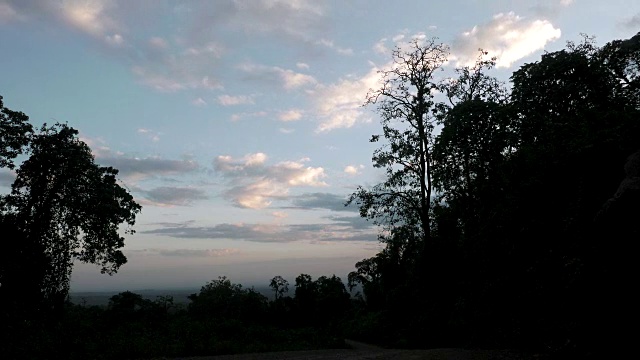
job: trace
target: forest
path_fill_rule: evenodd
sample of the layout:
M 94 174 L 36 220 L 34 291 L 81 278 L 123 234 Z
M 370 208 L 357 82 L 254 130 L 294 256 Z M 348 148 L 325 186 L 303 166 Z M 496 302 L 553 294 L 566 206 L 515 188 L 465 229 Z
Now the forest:
M 382 129 L 369 140 L 380 145 L 372 157 L 373 166 L 387 174 L 384 183 L 355 189 L 345 203 L 358 205 L 361 215 L 378 225 L 383 251 L 358 263 L 345 281 L 336 276 L 298 275 L 291 293 L 288 281 L 277 275 L 271 281 L 274 300 L 223 277 L 208 282 L 182 306 L 167 296 L 149 300 L 129 291 L 113 296 L 106 307 L 72 304 L 68 298 L 73 260 L 97 264 L 104 273 L 114 274 L 126 261 L 121 225 L 131 234 L 140 206 L 117 180 L 118 169 L 99 166 L 76 130 L 63 123 L 34 129 L 26 114 L 6 108 L 0 96 L 0 167 L 16 171 L 10 193 L 0 197 L 0 354 L 2 358 L 42 358 L 95 359 L 169 357 L 346 347 L 345 338 L 393 348 L 463 348 L 516 349 L 558 358 L 609 358 L 612 350 L 629 348 L 637 298 L 633 289 L 634 241 L 640 240 L 640 33 L 629 39 L 616 40 L 599 47 L 589 36 L 514 70 L 507 85 L 491 75 L 496 60 L 480 49 L 475 65 L 458 68 L 452 78 L 439 76 L 449 59 L 449 47 L 434 40 L 416 40 L 392 51 L 393 66 L 383 70 L 381 87 L 370 91 L 363 103 L 378 113 Z

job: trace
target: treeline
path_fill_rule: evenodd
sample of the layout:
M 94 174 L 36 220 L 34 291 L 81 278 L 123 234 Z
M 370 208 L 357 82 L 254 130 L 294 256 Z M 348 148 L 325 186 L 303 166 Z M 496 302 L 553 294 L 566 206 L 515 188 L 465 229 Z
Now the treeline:
M 209 282 L 197 293 L 190 295 L 188 304 L 176 304 L 171 296 L 159 296 L 154 300 L 144 299 L 141 295 L 128 291 L 112 296 L 107 306 L 87 306 L 66 302 L 63 315 L 55 323 L 46 325 L 38 321 L 16 324 L 2 334 L 2 358 L 51 359 L 128 359 L 132 358 L 202 356 L 242 353 L 346 347 L 344 339 L 348 316 L 359 303 L 352 300 L 340 278 L 321 276 L 314 281 L 310 275 L 302 274 L 296 278 L 294 294 L 289 296 L 283 285 L 288 289 L 288 283 L 280 277 L 280 285 L 274 288 L 277 297 L 272 301 L 252 288 L 244 288 L 224 277 Z
M 631 343 L 625 324 L 634 318 L 637 297 L 632 292 L 634 255 L 633 246 L 640 238 L 640 33 L 629 40 L 615 40 L 599 48 L 589 37 L 580 43 L 569 43 L 564 50 L 544 54 L 540 60 L 523 66 L 512 74 L 509 88 L 489 75 L 495 61 L 482 52 L 475 66 L 457 69 L 457 77 L 437 83 L 433 76 L 446 60 L 446 46 L 416 41 L 409 47 L 394 51 L 395 68 L 384 73 L 384 86 L 370 97 L 382 118 L 383 134 L 374 136 L 371 141 L 386 140 L 385 145 L 373 154 L 374 165 L 387 170 L 387 181 L 369 189 L 360 188 L 349 200 L 360 205 L 361 214 L 384 226 L 380 237 L 387 247 L 374 257 L 359 262 L 348 281 L 362 284 L 371 325 L 362 331 L 362 338 L 395 346 L 434 347 L 452 346 L 517 347 L 563 356 L 597 357 Z

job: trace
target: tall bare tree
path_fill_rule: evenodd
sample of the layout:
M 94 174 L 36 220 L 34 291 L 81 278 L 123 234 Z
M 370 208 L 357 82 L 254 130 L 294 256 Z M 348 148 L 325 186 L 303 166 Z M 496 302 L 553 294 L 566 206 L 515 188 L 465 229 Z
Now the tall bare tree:
M 436 122 L 433 112 L 435 104 L 434 96 L 439 86 L 434 76 L 447 60 L 449 50 L 447 46 L 436 42 L 436 39 L 423 39 L 415 38 L 410 43 L 397 47 L 392 54 L 393 62 L 380 72 L 381 78 L 381 88 L 369 90 L 365 106 L 375 106 L 380 117 L 383 131 L 381 135 L 373 135 L 370 142 L 378 142 L 384 139 L 386 143 L 374 152 L 372 160 L 375 168 L 385 168 L 387 177 L 385 181 L 370 188 L 359 187 L 348 199 L 348 204 L 355 203 L 359 206 L 361 216 L 371 219 L 386 229 L 381 236 L 383 241 L 392 239 L 394 230 L 401 227 L 405 230 L 413 229 L 416 235 L 415 240 L 422 239 L 425 245 L 431 237 L 430 215 L 431 197 L 433 191 L 432 180 L 432 149 L 434 142 L 433 132 Z M 415 244 L 406 244 L 404 251 L 413 252 Z

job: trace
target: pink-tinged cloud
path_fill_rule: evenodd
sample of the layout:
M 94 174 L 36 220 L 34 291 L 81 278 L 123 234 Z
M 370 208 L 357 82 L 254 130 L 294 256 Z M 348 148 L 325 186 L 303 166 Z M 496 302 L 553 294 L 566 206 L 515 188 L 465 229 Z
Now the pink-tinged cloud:
M 219 174 L 229 180 L 228 186 L 223 195 L 238 207 L 257 209 L 268 207 L 274 200 L 287 198 L 290 187 L 323 187 L 328 185 L 322 179 L 326 177 L 323 167 L 311 167 L 304 164 L 307 159 L 296 161 L 285 161 L 270 165 L 266 163 L 268 157 L 263 153 L 254 153 L 237 159 L 230 156 L 218 156 L 214 161 L 214 167 Z

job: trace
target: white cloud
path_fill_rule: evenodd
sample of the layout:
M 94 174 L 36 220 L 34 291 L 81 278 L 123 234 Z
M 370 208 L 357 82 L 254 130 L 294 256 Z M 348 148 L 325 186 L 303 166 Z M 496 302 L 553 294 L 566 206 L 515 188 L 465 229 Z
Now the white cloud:
M 108 11 L 116 5 L 113 2 L 100 0 L 67 0 L 59 3 L 59 11 L 64 20 L 69 24 L 93 36 L 102 36 L 111 30 L 119 30 L 120 28 L 116 21 Z
M 207 104 L 207 102 L 205 100 L 200 97 L 197 98 L 191 101 L 191 104 L 197 106 L 206 106 Z
M 321 45 L 328 48 L 333 50 L 342 55 L 353 55 L 353 50 L 350 48 L 343 48 L 336 45 L 334 43 L 332 40 L 323 39 L 316 41 L 316 44 Z
M 274 212 L 272 212 L 271 215 L 277 218 L 284 218 L 288 217 L 288 214 L 286 212 L 276 211 Z
M 356 166 L 352 165 L 349 165 L 344 168 L 344 172 L 349 175 L 356 175 L 365 167 L 362 165 Z
M 300 73 L 297 73 L 291 70 L 284 70 L 277 68 L 284 83 L 284 89 L 294 89 L 302 86 L 314 84 L 318 81 L 312 76 Z
M 151 140 L 155 142 L 161 141 L 160 140 L 160 133 L 157 132 L 150 129 L 140 128 L 138 130 L 137 128 L 137 133 L 141 134 L 145 136 Z
M 132 69 L 133 74 L 137 76 L 141 79 L 143 83 L 159 91 L 163 91 L 172 92 L 186 89 L 189 86 L 178 79 L 173 78 L 162 74 L 155 73 L 149 70 L 139 66 L 134 66 Z
M 574 2 L 574 0 L 560 0 L 560 4 L 563 6 L 569 6 L 573 4 Z
M 278 183 L 266 179 L 262 179 L 242 186 L 236 186 L 227 191 L 226 196 L 231 199 L 235 204 L 235 205 L 243 208 L 260 209 L 267 207 L 271 204 L 273 198 L 282 197 L 288 194 L 288 188 Z
M 118 47 L 123 45 L 124 41 L 123 37 L 119 34 L 114 34 L 112 35 L 108 35 L 104 37 L 105 40 L 107 44 L 114 47 Z
M 149 44 L 153 47 L 159 49 L 164 49 L 168 48 L 168 44 L 167 43 L 163 38 L 159 37 L 152 37 L 151 39 L 150 37 Z
M 217 99 L 219 104 L 226 106 L 245 105 L 250 104 L 254 104 L 254 101 L 252 96 L 239 95 L 240 96 L 232 96 L 228 95 L 224 94 L 226 95 L 220 95 Z
M 244 118 L 251 117 L 263 117 L 269 114 L 265 111 L 258 111 L 256 112 L 247 112 L 232 114 L 231 119 L 233 121 L 238 121 Z
M 341 128 L 349 128 L 353 126 L 358 122 L 366 121 L 362 108 L 362 104 L 366 101 L 366 96 L 370 89 L 377 89 L 380 85 L 381 76 L 378 72 L 379 68 L 373 66 L 368 73 L 359 78 L 353 79 L 348 78 L 327 86 L 318 86 L 316 93 L 314 95 L 316 111 L 322 120 L 317 128 L 317 132 L 325 132 Z
M 385 55 L 389 55 L 391 53 L 390 49 L 386 46 L 387 38 L 383 38 L 377 42 L 373 47 L 373 51 L 379 54 Z
M 278 115 L 278 119 L 281 121 L 285 122 L 296 121 L 300 119 L 303 115 L 303 111 L 299 109 L 291 109 L 286 111 L 282 112 Z
M 237 67 L 242 71 L 248 75 L 247 79 L 268 82 L 279 82 L 285 89 L 289 90 L 309 85 L 317 84 L 317 80 L 313 76 L 301 73 L 299 73 L 289 69 L 285 69 L 275 66 L 268 66 L 249 63 L 245 63 Z
M 225 191 L 225 196 L 237 206 L 245 208 L 258 209 L 268 207 L 274 199 L 282 199 L 286 197 L 291 187 L 322 187 L 327 185 L 322 179 L 326 177 L 323 167 L 309 167 L 304 164 L 307 159 L 295 161 L 285 161 L 271 165 L 266 164 L 267 156 L 263 153 L 254 153 L 237 159 L 230 156 L 218 156 L 214 161 L 214 167 L 219 174 L 229 179 L 230 188 Z
M 279 131 L 284 134 L 290 134 L 296 131 L 294 129 L 286 128 L 280 128 Z
M 495 15 L 491 21 L 485 24 L 474 27 L 457 38 L 453 45 L 451 59 L 456 61 L 458 66 L 463 65 L 472 65 L 476 60 L 479 48 L 489 52 L 489 55 L 498 57 L 496 67 L 509 67 L 515 62 L 544 48 L 546 44 L 559 38 L 562 30 L 556 28 L 547 20 L 528 20 L 511 12 L 506 14 L 502 13 Z
M 214 42 L 210 42 L 200 47 L 190 47 L 185 50 L 183 54 L 190 56 L 198 56 L 203 55 L 210 56 L 214 58 L 220 58 L 224 53 L 224 48 L 219 44 Z
M 311 67 L 307 64 L 302 62 L 298 62 L 297 64 L 296 62 L 296 67 L 299 67 L 297 68 L 307 70 Z
M 260 153 L 249 154 L 245 156 L 244 161 L 244 165 L 247 166 L 253 166 L 260 165 L 264 164 L 267 159 L 267 155 L 263 153 L 259 152 Z

